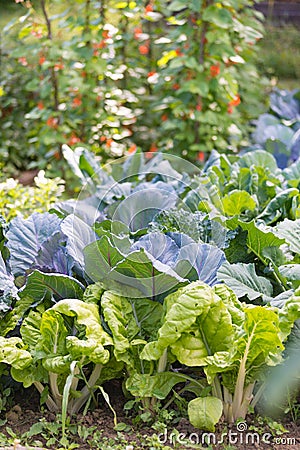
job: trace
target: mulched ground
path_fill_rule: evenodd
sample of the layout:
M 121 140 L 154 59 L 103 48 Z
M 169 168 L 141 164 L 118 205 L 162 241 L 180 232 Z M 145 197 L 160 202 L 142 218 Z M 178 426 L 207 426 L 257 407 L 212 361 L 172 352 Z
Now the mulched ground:
M 152 435 L 158 435 L 161 430 L 156 431 L 148 426 L 135 425 L 134 418 L 128 417 L 125 413 L 123 407 L 126 400 L 123 396 L 120 397 L 121 387 L 114 384 L 105 388 L 109 391 L 110 400 L 117 414 L 118 422 L 124 424 L 124 431 L 116 431 L 114 427 L 113 414 L 103 400 L 99 408 L 89 412 L 84 417 L 81 413 L 71 419 L 71 425 L 67 428 L 72 430 L 72 423 L 75 431 L 73 435 L 68 434 L 69 442 L 77 443 L 80 450 L 103 450 L 116 448 L 125 450 L 156 449 L 196 449 L 207 448 L 219 450 L 226 449 L 249 450 L 247 449 L 269 450 L 273 449 L 280 450 L 300 450 L 300 423 L 295 423 L 284 418 L 281 422 L 289 432 L 276 436 L 274 427 L 269 427 L 264 423 L 260 423 L 257 417 L 249 417 L 245 423 L 240 424 L 238 430 L 236 425 L 228 427 L 224 424 L 219 424 L 215 434 L 206 434 L 202 431 L 196 429 L 190 425 L 187 419 L 182 419 L 176 424 L 177 438 L 174 431 L 175 426 L 171 425 L 166 432 L 159 435 L 159 440 Z M 19 437 L 29 430 L 32 425 L 44 420 L 53 424 L 58 423 L 55 415 L 46 411 L 41 412 L 38 396 L 32 388 L 17 394 L 14 401 L 14 405 L 5 413 L 6 423 L 0 428 L 0 432 L 9 436 L 7 432 L 7 426 Z M 77 436 L 78 425 L 85 429 L 95 428 L 88 436 Z M 0 447 L 0 449 L 25 450 L 24 441 L 21 437 L 20 446 Z M 39 446 L 44 446 L 46 441 L 40 434 L 32 439 L 40 442 Z M 61 447 L 57 443 L 46 447 L 55 450 Z

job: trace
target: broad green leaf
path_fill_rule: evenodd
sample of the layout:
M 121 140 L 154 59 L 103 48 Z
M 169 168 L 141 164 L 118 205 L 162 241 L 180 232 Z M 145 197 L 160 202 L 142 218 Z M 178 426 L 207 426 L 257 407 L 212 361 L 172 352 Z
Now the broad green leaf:
M 188 366 L 206 366 L 206 358 L 208 355 L 208 351 L 203 339 L 201 332 L 195 327 L 193 334 L 187 333 L 182 333 L 181 337 L 173 344 L 171 346 L 171 351 L 176 357 L 179 362 Z
M 299 186 L 300 174 L 300 159 L 298 159 L 298 160 L 282 171 L 282 175 L 284 176 L 287 181 L 287 184 L 292 187 L 297 187 Z
M 123 361 L 129 365 L 133 365 L 130 355 L 130 346 L 128 329 L 132 323 L 133 315 L 132 309 L 129 301 L 125 298 L 107 291 L 102 295 L 101 302 L 101 306 L 104 318 L 108 325 L 112 333 L 113 344 L 114 344 L 113 350 L 117 361 Z M 134 329 L 131 337 L 135 336 L 139 330 L 135 322 L 135 329 Z
M 90 285 L 89 285 L 84 292 L 83 297 L 83 301 L 86 303 L 92 303 L 99 304 L 103 293 L 105 291 L 101 283 L 95 283 Z
M 300 264 L 287 264 L 279 267 L 279 271 L 283 277 L 285 277 L 288 281 L 292 282 L 292 284 L 294 288 L 298 288 L 300 284 Z
M 179 11 L 185 8 L 186 6 L 186 2 L 182 0 L 173 0 L 168 6 L 168 10 L 173 11 Z
M 272 246 L 274 247 L 267 247 L 263 249 L 262 253 L 263 257 L 272 262 L 273 265 L 277 267 L 284 264 L 284 263 L 288 261 L 288 259 L 286 253 L 284 253 L 282 249 L 276 246 Z
M 23 341 L 27 345 L 29 350 L 35 352 L 36 349 L 41 338 L 40 328 L 41 324 L 41 314 L 35 311 L 31 311 L 28 316 L 24 319 L 20 330 Z
M 278 313 L 276 309 L 266 307 L 245 305 L 244 309 L 245 315 L 245 320 L 236 337 L 236 341 L 234 346 L 229 353 L 212 355 L 207 357 L 207 365 L 204 369 L 210 383 L 211 383 L 217 373 L 222 373 L 223 384 L 233 393 L 236 388 L 237 376 L 241 377 L 241 369 L 243 372 L 243 386 L 238 389 L 243 389 L 250 383 L 261 378 L 263 369 L 267 365 L 277 365 L 281 360 L 281 355 L 284 348 L 280 334 L 280 326 Z
M 273 155 L 263 150 L 256 150 L 245 154 L 239 159 L 239 163 L 240 167 L 246 167 L 250 168 L 251 166 L 260 167 L 261 167 L 270 171 L 275 174 L 278 169 L 276 161 Z
M 214 293 L 210 287 L 200 282 L 193 282 L 165 298 L 165 307 L 166 311 L 162 326 L 158 331 L 158 335 L 157 340 L 146 344 L 141 354 L 141 359 L 152 360 L 158 360 L 162 355 L 164 350 L 176 342 L 184 332 L 189 332 L 191 327 L 195 324 L 198 316 L 205 311 L 208 312 L 211 305 L 215 300 Z
M 247 210 L 251 211 L 255 209 L 256 203 L 249 193 L 245 191 L 234 190 L 223 198 L 224 213 L 229 216 L 239 215 Z
M 210 22 L 218 27 L 227 29 L 228 28 L 232 25 L 232 17 L 229 11 L 221 6 L 220 7 L 216 5 L 210 5 L 205 9 L 202 17 L 204 21 Z
M 85 339 L 83 340 L 76 336 L 68 336 L 66 339 L 66 344 L 68 349 L 75 359 L 76 358 L 81 355 L 87 356 L 92 362 L 103 364 L 107 363 L 109 359 L 109 351 L 104 347 L 112 344 L 112 339 L 102 328 L 101 322 L 97 305 L 93 304 L 88 304 L 76 299 L 65 299 L 67 300 L 62 300 L 52 307 L 50 311 L 53 311 L 69 317 L 75 317 L 78 324 L 85 326 Z
M 300 219 L 298 219 L 294 221 L 287 219 L 283 220 L 285 221 L 279 223 L 274 230 L 274 231 L 279 238 L 285 239 L 285 240 L 289 245 L 292 251 L 298 254 L 300 254 Z
M 135 320 L 139 328 L 139 333 L 148 340 L 150 337 L 150 340 L 154 339 L 158 330 L 161 325 L 161 322 L 163 314 L 163 307 L 160 303 L 151 301 L 150 299 L 128 299 L 131 305 Z
M 254 264 L 246 264 L 240 263 L 234 264 L 224 263 L 218 271 L 218 280 L 221 282 L 225 282 L 235 293 L 239 297 L 247 296 L 251 301 L 261 297 L 266 301 L 268 301 L 272 298 L 273 290 L 271 282 L 264 277 L 258 276 L 256 273 Z
M 262 219 L 267 225 L 271 224 L 275 222 L 282 216 L 284 217 L 288 215 L 291 208 L 292 199 L 300 194 L 298 190 L 299 189 L 292 188 L 281 191 L 275 198 L 271 199 L 267 206 L 259 216 L 257 216 L 258 219 Z
M 221 418 L 223 411 L 223 407 L 222 402 L 220 399 L 210 396 L 212 397 L 202 397 L 196 398 L 190 401 L 188 405 L 188 414 L 190 423 L 196 428 L 211 431 L 215 431 L 215 426 Z
M 71 359 L 70 355 L 68 353 L 66 345 L 66 341 L 68 334 L 65 322 L 62 316 L 51 309 L 43 313 L 40 325 L 40 338 L 38 348 L 42 353 L 43 357 L 43 365 L 46 370 L 56 373 L 64 373 L 68 372 Z M 27 328 L 27 324 L 25 321 L 23 328 L 27 334 L 31 330 Z
M 205 79 L 203 78 L 204 79 L 193 80 L 187 81 L 183 83 L 178 91 L 179 95 L 180 93 L 189 92 L 194 94 L 198 94 L 204 97 L 207 97 L 209 90 L 209 85 Z
M 20 369 L 13 367 L 11 369 L 11 375 L 13 379 L 23 384 L 24 388 L 30 387 L 33 384 L 37 382 L 47 382 L 49 377 L 47 370 L 42 366 L 41 360 L 36 361 L 32 360 L 31 364 L 27 367 Z
M 252 221 L 247 223 L 240 220 L 239 219 L 238 223 L 243 229 L 248 231 L 247 241 L 247 245 L 250 250 L 257 256 L 267 265 L 267 262 L 263 254 L 264 249 L 271 247 L 280 247 L 280 245 L 284 244 L 285 240 L 282 238 L 283 236 L 278 237 L 279 233 L 274 231 L 269 228 L 259 227 Z
M 280 335 L 283 342 L 287 339 L 294 325 L 295 321 L 300 318 L 300 288 L 298 288 L 294 294 L 290 298 L 279 311 L 279 315 Z
M 234 345 L 235 333 L 232 323 L 232 319 L 227 307 L 217 296 L 210 306 L 210 308 L 198 316 L 195 326 L 191 329 L 192 333 L 188 339 L 184 334 L 171 347 L 172 353 L 174 353 L 179 361 L 184 364 L 190 366 L 201 366 L 206 365 L 205 357 L 211 354 L 215 354 L 219 352 L 226 352 Z M 197 337 L 199 342 L 195 348 Z
M 38 270 L 34 270 L 28 277 L 26 286 L 19 292 L 20 298 L 29 297 L 33 298 L 31 303 L 40 302 L 48 292 L 56 301 L 66 298 L 75 298 L 82 299 L 83 295 L 84 287 L 79 281 L 72 277 L 65 275 L 53 273 L 43 273 Z
M 18 370 L 23 370 L 30 365 L 32 361 L 32 357 L 30 353 L 26 349 L 26 345 L 19 337 L 15 337 L 5 338 L 0 335 L 0 363 L 5 363 L 10 365 Z
M 244 315 L 243 306 L 241 302 L 239 301 L 237 296 L 232 289 L 231 289 L 225 284 L 216 284 L 213 288 L 216 295 L 221 299 L 223 303 L 227 308 L 230 313 L 232 322 L 234 324 L 240 326 L 244 323 Z
M 183 377 L 179 374 L 171 372 L 164 372 L 153 375 L 135 373 L 129 377 L 126 381 L 126 387 L 133 396 L 143 398 L 148 397 L 150 398 L 155 397 L 159 399 L 165 399 L 174 386 L 178 383 L 185 381 Z

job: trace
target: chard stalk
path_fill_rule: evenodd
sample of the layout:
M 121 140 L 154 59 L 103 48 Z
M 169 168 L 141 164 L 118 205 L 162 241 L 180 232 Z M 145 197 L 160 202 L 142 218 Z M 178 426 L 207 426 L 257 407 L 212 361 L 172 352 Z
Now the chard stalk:
M 57 384 L 58 374 L 50 372 L 49 373 L 49 383 L 51 392 L 54 400 L 60 409 L 61 408 L 62 402 L 62 395 L 59 391 Z
M 59 409 L 58 405 L 55 402 L 50 395 L 48 395 L 46 401 L 47 409 L 48 407 L 49 411 L 56 413 Z M 40 394 L 42 394 L 45 388 L 40 382 L 36 381 L 35 383 L 34 381 L 34 385 Z
M 223 412 L 225 420 L 229 423 L 235 421 L 233 420 L 232 405 L 232 395 L 226 387 L 224 385 L 223 390 L 223 399 L 224 397 L 223 404 Z
M 96 364 L 92 373 L 91 374 L 87 384 L 81 391 L 81 396 L 70 403 L 69 408 L 70 415 L 71 414 L 77 413 L 87 400 L 88 398 L 93 392 L 97 388 L 96 384 L 101 374 L 102 368 L 103 366 L 100 364 Z
M 249 406 L 253 397 L 253 391 L 255 384 L 256 383 L 251 383 L 244 389 L 243 398 L 239 411 L 238 417 L 240 417 L 245 418 L 247 414 Z
M 157 372 L 160 373 L 164 372 L 166 370 L 167 362 L 167 348 L 166 348 L 163 353 L 158 362 L 158 365 Z
M 253 338 L 256 327 L 255 325 L 249 338 L 246 344 L 245 352 L 240 364 L 237 380 L 234 393 L 232 407 L 233 417 L 233 421 L 240 417 L 245 418 L 241 413 L 244 413 L 245 408 L 245 404 L 246 398 L 245 399 L 246 390 L 244 393 L 244 389 L 246 374 L 246 364 L 250 348 L 251 343 Z M 247 405 L 249 406 L 250 401 Z

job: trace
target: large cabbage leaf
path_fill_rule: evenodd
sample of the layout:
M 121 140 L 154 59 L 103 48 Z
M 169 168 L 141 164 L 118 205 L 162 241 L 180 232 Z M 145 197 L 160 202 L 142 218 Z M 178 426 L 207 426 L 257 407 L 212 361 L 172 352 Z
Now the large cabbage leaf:
M 22 275 L 35 264 L 37 258 L 43 244 L 52 236 L 60 230 L 61 219 L 58 218 L 55 214 L 43 213 L 33 213 L 28 219 L 24 219 L 18 216 L 11 221 L 9 228 L 6 234 L 7 241 L 6 245 L 10 252 L 10 256 L 9 263 L 14 276 Z
M 0 315 L 1 315 L 9 310 L 12 298 L 17 298 L 17 289 L 14 283 L 14 277 L 9 273 L 7 269 L 4 261 L 0 252 L 0 279 L 1 277 L 0 286 Z

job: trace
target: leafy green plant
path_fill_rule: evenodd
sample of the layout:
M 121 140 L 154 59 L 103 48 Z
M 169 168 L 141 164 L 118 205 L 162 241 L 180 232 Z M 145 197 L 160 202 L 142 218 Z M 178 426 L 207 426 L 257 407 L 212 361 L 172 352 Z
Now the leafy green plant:
M 13 166 L 23 170 L 25 163 L 54 172 L 63 171 L 62 145 L 67 143 L 72 146 L 82 143 L 98 155 L 103 161 L 133 152 L 141 145 L 149 158 L 160 148 L 201 163 L 214 147 L 222 151 L 236 150 L 247 134 L 247 122 L 261 111 L 263 88 L 251 88 L 261 83 L 253 63 L 255 59 L 254 43 L 262 37 L 263 27 L 249 0 L 243 0 L 237 5 L 235 1 L 195 1 L 190 6 L 181 1 L 158 0 L 154 3 L 142 0 L 134 2 L 119 2 L 115 0 L 104 0 L 100 5 L 94 0 L 74 0 L 72 8 L 64 8 L 56 1 L 41 0 L 34 3 L 19 1 L 25 15 L 6 25 L 2 54 L 7 70 L 0 80 L 1 113 L 4 123 L 2 130 L 2 152 L 6 161 L 13 157 Z M 22 158 L 24 135 L 27 144 L 26 159 Z M 16 131 L 10 126 L 13 121 L 19 125 Z M 11 49 L 12 36 L 18 44 Z
M 9 224 L 1 223 L 0 245 L 1 343 L 1 363 L 11 368 L 11 375 L 26 387 L 34 384 L 50 409 L 62 412 L 63 433 L 66 433 L 67 414 L 89 406 L 98 388 L 113 411 L 113 407 L 102 388 L 103 381 L 125 376 L 125 387 L 135 400 L 141 400 L 144 420 L 154 419 L 158 403 L 168 405 L 187 390 L 195 395 L 188 408 L 191 423 L 211 430 L 222 415 L 230 422 L 246 415 L 250 405 L 254 407 L 261 392 L 253 390 L 273 366 L 292 356 L 290 348 L 299 346 L 299 312 L 299 160 L 286 169 L 279 169 L 273 156 L 262 150 L 230 157 L 213 152 L 203 171 L 180 173 L 175 168 L 192 166 L 159 153 L 149 160 L 140 152 L 133 154 L 122 164 L 115 163 L 108 170 L 99 166 L 96 158 L 83 147 L 73 151 L 64 146 L 68 160 L 85 187 L 79 199 L 61 202 L 53 207 L 50 213 L 35 213 L 27 218 L 15 217 Z M 176 371 L 174 364 L 186 369 Z
M 180 363 L 189 366 L 203 367 L 208 383 L 212 385 L 212 396 L 193 399 L 189 404 L 188 410 L 191 423 L 197 427 L 212 430 L 223 413 L 226 421 L 231 422 L 246 416 L 250 403 L 257 403 L 257 397 L 253 397 L 254 384 L 262 377 L 266 365 L 277 365 L 281 360 L 284 348 L 283 343 L 287 338 L 295 321 L 300 316 L 298 293 L 285 304 L 282 310 L 271 308 L 245 305 L 239 302 L 233 292 L 224 285 L 218 285 L 213 289 L 197 281 L 167 297 L 164 304 L 164 316 L 155 340 L 146 344 L 141 354 L 141 358 L 147 361 L 156 361 L 167 351 L 176 357 Z M 143 389 L 146 376 L 141 376 L 139 385 L 136 379 L 135 390 Z
M 55 412 L 63 410 L 63 435 L 67 409 L 70 414 L 77 413 L 93 394 L 96 388 L 104 381 L 118 375 L 122 367 L 111 358 L 108 348 L 112 343 L 111 337 L 103 330 L 96 305 L 86 303 L 76 299 L 68 300 L 62 300 L 42 314 L 32 311 L 24 321 L 21 327 L 21 338 L 2 338 L 2 354 L 1 361 L 12 366 L 11 373 L 14 379 L 23 383 L 24 387 L 35 386 L 50 410 Z M 78 385 L 80 378 L 84 385 L 81 389 Z
M 64 181 L 59 178 L 50 179 L 45 177 L 45 172 L 41 170 L 34 179 L 34 186 L 24 186 L 14 179 L 10 178 L 0 184 L 0 214 L 8 221 L 17 216 L 27 217 L 34 212 L 43 212 L 48 211 L 53 204 L 60 198 L 64 191 Z

